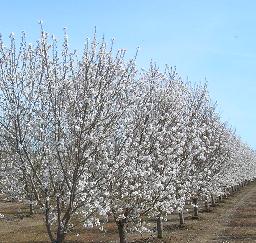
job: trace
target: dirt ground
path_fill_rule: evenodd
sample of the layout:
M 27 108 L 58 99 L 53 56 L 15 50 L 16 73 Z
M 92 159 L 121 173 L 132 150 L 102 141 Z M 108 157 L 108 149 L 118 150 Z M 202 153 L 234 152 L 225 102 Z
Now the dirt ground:
M 198 220 L 193 220 L 191 216 L 191 210 L 185 211 L 185 225 L 182 229 L 178 225 L 178 215 L 171 215 L 169 220 L 164 225 L 164 238 L 160 240 L 156 239 L 155 232 L 151 233 L 135 234 L 129 234 L 129 242 L 140 243 L 146 242 L 159 243 L 183 243 L 187 242 L 192 243 L 211 242 L 215 243 L 244 242 L 256 242 L 256 183 L 252 183 L 233 195 L 226 199 L 208 212 L 200 211 L 200 216 Z M 20 203 L 9 202 L 0 197 L 0 243 L 8 242 L 17 243 L 44 243 L 49 242 L 45 228 L 42 215 L 38 213 L 28 218 L 28 208 Z M 115 223 L 111 222 L 106 225 L 104 233 L 96 229 L 87 230 L 82 228 L 77 228 L 72 232 L 70 232 L 66 242 L 69 243 L 78 243 L 87 242 L 100 243 L 98 242 L 111 243 L 118 242 L 118 235 Z M 151 222 L 154 229 L 155 223 Z

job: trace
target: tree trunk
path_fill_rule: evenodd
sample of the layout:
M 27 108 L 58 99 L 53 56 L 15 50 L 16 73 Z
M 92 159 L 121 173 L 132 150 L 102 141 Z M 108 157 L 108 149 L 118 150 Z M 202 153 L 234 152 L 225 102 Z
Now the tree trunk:
M 182 209 L 179 213 L 179 216 L 180 226 L 183 226 L 184 224 L 184 217 Z
M 57 239 L 53 242 L 56 243 L 64 243 L 65 233 L 62 231 L 58 231 L 57 234 Z
M 193 219 L 198 219 L 198 198 L 194 197 L 196 198 L 192 198 L 193 208 Z
M 211 206 L 214 207 L 216 206 L 215 198 L 213 194 L 211 194 Z
M 234 192 L 233 189 L 233 187 L 231 187 L 227 190 L 229 191 L 229 195 L 232 196 Z
M 29 208 L 29 212 L 30 216 L 34 214 L 33 201 L 33 196 L 34 195 L 30 194 L 30 199 Z
M 126 219 L 121 220 L 117 221 L 118 231 L 119 235 L 120 243 L 128 243 L 127 236 L 127 224 Z
M 161 215 L 159 215 L 157 219 L 157 236 L 159 239 L 163 238 L 163 223 Z
M 235 193 L 236 191 L 236 187 L 234 186 L 232 186 L 232 192 Z
M 55 242 L 56 243 L 63 243 L 64 241 L 65 235 L 64 231 L 65 233 L 64 225 L 61 220 L 61 200 L 60 195 L 57 195 L 56 199 L 57 207 L 57 220 L 58 224 L 57 231 L 57 238 Z
M 34 204 L 30 203 L 29 208 L 29 214 L 30 216 L 34 214 L 33 205 Z
M 205 202 L 204 203 L 205 207 L 205 211 L 207 212 L 211 211 L 210 210 L 209 202 L 207 197 L 205 197 Z
M 48 200 L 47 196 L 48 198 L 48 191 L 49 190 L 45 189 L 45 195 L 46 193 L 45 198 L 46 198 L 45 205 L 45 222 L 48 235 L 51 241 L 52 242 L 54 243 L 55 241 L 51 230 L 50 219 L 49 220 L 50 209 Z

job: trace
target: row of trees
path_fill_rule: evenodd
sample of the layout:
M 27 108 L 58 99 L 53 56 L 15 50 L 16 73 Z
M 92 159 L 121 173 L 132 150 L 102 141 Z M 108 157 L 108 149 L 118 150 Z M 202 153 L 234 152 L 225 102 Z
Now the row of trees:
M 207 200 L 213 195 L 222 195 L 231 187 L 255 178 L 256 172 L 256 159 L 255 152 L 238 138 L 229 126 L 221 121 L 215 106 L 210 100 L 206 85 L 192 85 L 181 80 L 175 69 L 166 67 L 163 73 L 152 62 L 148 70 L 140 72 L 137 68 L 134 59 L 126 60 L 124 50 L 114 51 L 113 42 L 108 47 L 104 40 L 97 42 L 95 35 L 91 41 L 87 40 L 82 55 L 70 50 L 66 33 L 61 49 L 54 37 L 50 38 L 42 28 L 40 40 L 35 45 L 27 44 L 24 33 L 20 44 L 16 44 L 14 36 L 10 34 L 10 42 L 6 47 L 0 38 L 0 97 L 1 189 L 5 194 L 21 200 L 29 200 L 31 207 L 31 214 L 35 203 L 43 209 L 46 228 L 51 242 L 63 242 L 68 231 L 72 229 L 72 222 L 79 219 L 81 223 L 88 227 L 98 226 L 108 221 L 109 217 L 113 217 L 117 225 L 121 242 L 127 242 L 127 224 L 132 221 L 136 227 L 141 227 L 146 216 L 155 217 L 161 230 L 162 219 L 176 210 L 184 222 L 182 213 L 186 199 L 203 197 Z

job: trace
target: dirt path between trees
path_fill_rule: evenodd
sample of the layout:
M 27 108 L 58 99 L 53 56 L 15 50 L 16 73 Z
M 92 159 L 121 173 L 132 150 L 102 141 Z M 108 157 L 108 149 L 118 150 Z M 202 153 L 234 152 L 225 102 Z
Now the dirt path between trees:
M 213 242 L 256 242 L 256 185 L 254 184 L 242 190 L 234 199 L 232 207 L 226 211 L 220 219 L 219 224 L 224 228 L 219 231 L 218 235 Z
M 186 228 L 182 230 L 177 230 L 172 233 L 168 232 L 170 234 L 163 242 L 182 242 L 200 243 L 207 242 L 212 243 L 247 242 L 256 242 L 256 183 L 252 183 L 241 190 L 221 203 L 209 213 L 201 213 L 198 221 L 187 220 Z

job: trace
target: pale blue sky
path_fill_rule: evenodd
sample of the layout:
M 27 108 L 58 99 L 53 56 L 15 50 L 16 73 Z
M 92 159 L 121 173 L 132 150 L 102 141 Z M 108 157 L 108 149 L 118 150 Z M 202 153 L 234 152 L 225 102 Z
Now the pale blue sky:
M 38 38 L 40 29 L 37 22 L 43 20 L 46 31 L 54 34 L 61 39 L 63 34 L 62 28 L 67 27 L 70 40 L 73 47 L 81 50 L 86 36 L 91 37 L 95 25 L 99 36 L 104 35 L 108 41 L 115 36 L 117 48 L 126 48 L 130 56 L 134 54 L 138 46 L 140 46 L 138 61 L 139 67 L 147 67 L 151 59 L 157 62 L 160 67 L 164 68 L 164 64 L 175 66 L 184 79 L 188 79 L 194 82 L 208 80 L 211 97 L 218 102 L 223 120 L 227 120 L 236 129 L 238 134 L 253 147 L 256 149 L 256 115 L 255 111 L 256 103 L 256 1 L 252 0 L 133 0 L 126 1 L 119 0 L 69 0 L 46 0 L 42 1 L 30 0 L 1 0 L 1 7 L 0 22 L 1 26 L 0 31 L 6 40 L 10 32 L 14 32 L 18 37 L 23 29 L 27 33 L 32 43 Z

